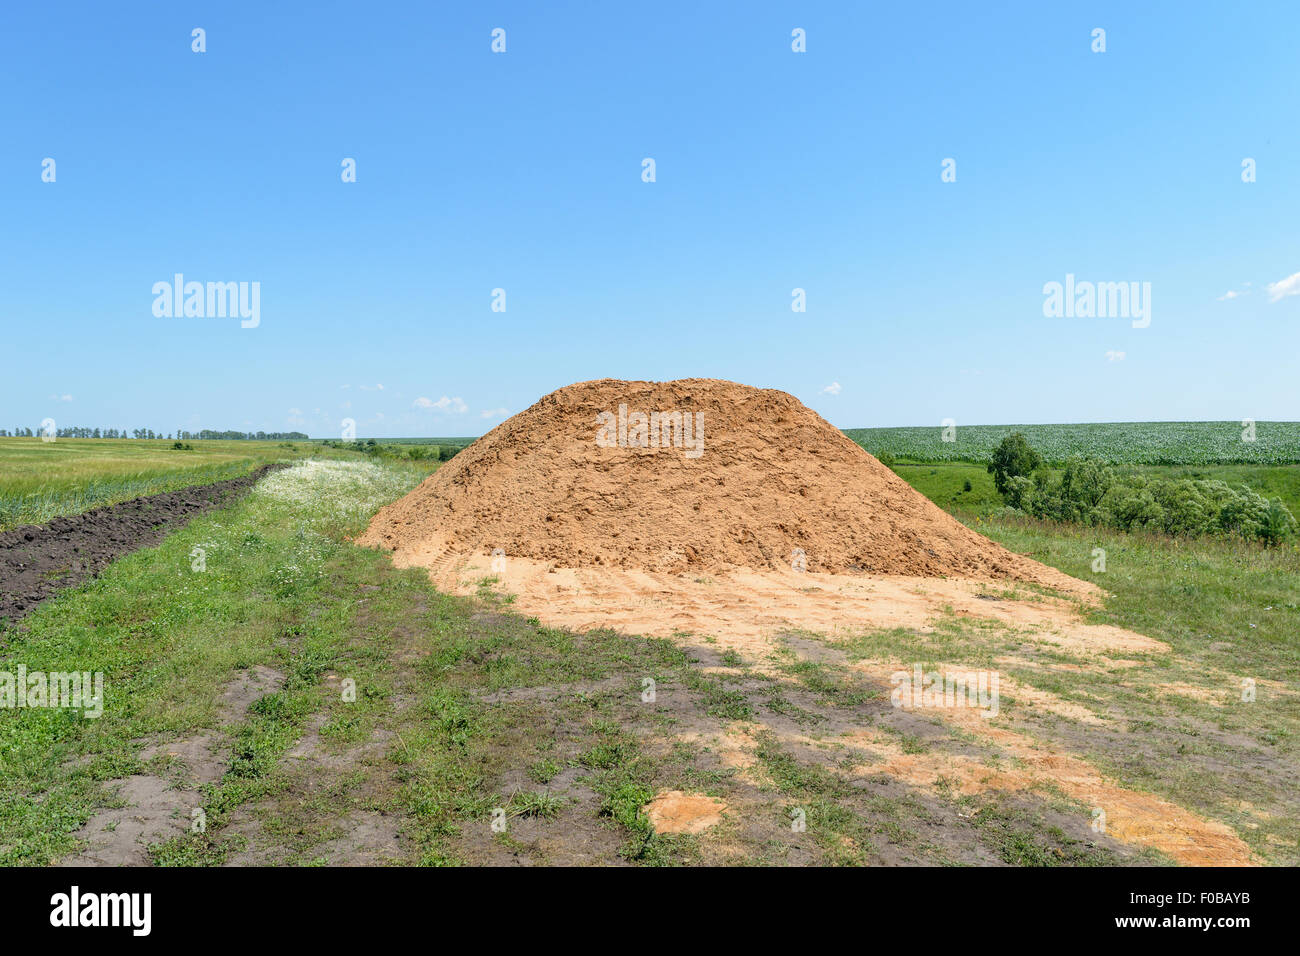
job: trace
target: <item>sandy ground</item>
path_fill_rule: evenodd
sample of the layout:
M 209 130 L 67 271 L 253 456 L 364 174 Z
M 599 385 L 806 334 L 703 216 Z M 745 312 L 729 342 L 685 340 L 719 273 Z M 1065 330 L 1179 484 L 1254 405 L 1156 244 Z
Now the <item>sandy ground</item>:
M 1068 595 L 1055 596 L 1008 582 L 997 584 L 969 579 L 837 574 L 736 568 L 704 574 L 570 568 L 523 558 L 409 552 L 393 556 L 399 565 L 428 567 L 433 584 L 447 593 L 474 594 L 482 587 L 513 596 L 512 608 L 547 625 L 578 630 L 600 628 L 694 642 L 704 637 L 759 662 L 782 646 L 782 635 L 814 632 L 830 642 L 879 628 L 925 628 L 944 616 L 970 617 L 1010 628 L 1030 642 L 1064 650 L 1107 667 L 1131 665 L 1127 657 L 1169 653 L 1168 645 L 1134 632 L 1082 620 L 1079 608 L 1098 602 L 1102 592 L 1086 582 L 1074 582 Z M 1156 848 L 1186 865 L 1248 865 L 1255 862 L 1246 844 L 1228 826 L 1201 817 L 1160 798 L 1114 785 L 1079 755 L 1047 751 L 1040 742 L 997 719 L 987 720 L 974 710 L 950 709 L 935 712 L 950 724 L 991 744 L 1015 761 L 1004 769 L 942 755 L 906 753 L 868 727 L 841 740 L 871 755 L 858 772 L 886 773 L 919 787 L 955 786 L 964 794 L 989 789 L 1012 791 L 1049 786 L 1091 807 L 1105 807 L 1107 834 L 1131 844 Z M 1035 709 L 1087 724 L 1105 720 L 1087 709 L 1003 677 L 1002 690 Z M 852 662 L 851 667 L 887 683 L 890 674 L 912 663 L 883 659 Z M 752 728 L 740 727 L 723 748 L 744 768 Z
M 969 579 L 837 574 L 737 568 L 703 574 L 556 567 L 553 563 L 481 554 L 459 555 L 409 552 L 394 555 L 397 566 L 429 567 L 432 583 L 448 593 L 473 594 L 483 580 L 494 577 L 493 590 L 515 595 L 514 607 L 551 625 L 580 630 L 601 627 L 660 638 L 688 634 L 712 636 L 722 647 L 758 654 L 772 648 L 775 635 L 803 630 L 831 637 L 882 628 L 922 626 L 947 611 L 1034 630 L 1036 639 L 1067 649 L 1129 653 L 1167 652 L 1168 645 L 1128 630 L 1082 622 L 1071 600 L 1028 590 L 1014 591 L 1016 582 L 991 583 Z M 1085 581 L 1072 581 L 1072 600 L 1090 604 L 1098 600 L 1100 591 Z

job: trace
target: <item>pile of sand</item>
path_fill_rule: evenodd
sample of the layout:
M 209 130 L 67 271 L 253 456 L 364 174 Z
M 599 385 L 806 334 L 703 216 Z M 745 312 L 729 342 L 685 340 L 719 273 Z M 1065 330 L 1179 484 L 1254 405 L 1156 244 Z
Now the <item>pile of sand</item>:
M 562 387 L 508 420 L 456 456 L 404 498 L 380 510 L 359 543 L 393 549 L 401 563 L 430 565 L 448 555 L 494 552 L 570 567 L 679 572 L 732 567 L 787 570 L 800 561 L 809 572 L 1017 579 L 1058 586 L 1073 579 L 1002 548 L 953 519 L 814 412 L 787 393 L 708 378 L 659 383 L 605 379 Z M 653 439 L 647 435 L 649 413 L 656 413 Z

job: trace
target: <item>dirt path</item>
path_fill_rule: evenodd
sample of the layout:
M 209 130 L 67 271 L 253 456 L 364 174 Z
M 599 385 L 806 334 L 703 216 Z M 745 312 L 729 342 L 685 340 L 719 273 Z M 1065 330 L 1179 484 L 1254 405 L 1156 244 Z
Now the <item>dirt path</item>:
M 79 584 L 93 577 L 115 559 L 158 542 L 196 516 L 226 504 L 248 491 L 264 475 L 283 466 L 268 464 L 243 477 L 134 499 L 39 525 L 23 526 L 0 535 L 0 620 L 21 618 L 41 602 L 61 589 Z
M 229 764 L 230 742 L 223 728 L 240 723 L 256 700 L 278 689 L 285 676 L 269 668 L 256 666 L 240 674 L 225 687 L 221 697 L 222 728 L 207 729 L 184 739 L 152 741 L 140 754 L 141 759 L 158 768 L 156 773 L 135 774 L 109 783 L 115 789 L 118 806 L 99 809 L 74 836 L 86 844 L 83 850 L 59 860 L 59 866 L 144 866 L 153 863 L 148 849 L 205 824 L 204 798 L 200 787 L 219 781 Z

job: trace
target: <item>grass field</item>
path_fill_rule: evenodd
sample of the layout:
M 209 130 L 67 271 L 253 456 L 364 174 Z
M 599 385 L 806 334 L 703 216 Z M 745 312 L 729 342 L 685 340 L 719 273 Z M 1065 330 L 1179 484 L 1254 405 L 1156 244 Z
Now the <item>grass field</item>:
M 1009 433 L 1020 431 L 1048 463 L 1059 463 L 1074 455 L 1101 459 L 1111 463 L 1131 465 L 1285 464 L 1300 463 L 1300 422 L 1256 422 L 1254 441 L 1244 441 L 1242 422 L 1141 422 L 1121 423 L 1033 425 L 957 426 L 951 442 L 943 441 L 943 430 L 940 426 L 866 429 L 846 429 L 844 433 L 876 456 L 887 455 L 903 461 L 920 462 L 987 461 L 996 445 Z
M 58 439 L 47 443 L 38 438 L 0 438 L 0 531 L 21 525 L 45 523 L 55 517 L 76 514 L 101 505 L 112 504 L 133 498 L 242 476 L 268 462 L 308 456 L 329 456 L 336 453 L 308 442 L 190 441 L 193 450 L 175 450 L 169 440 L 101 439 Z

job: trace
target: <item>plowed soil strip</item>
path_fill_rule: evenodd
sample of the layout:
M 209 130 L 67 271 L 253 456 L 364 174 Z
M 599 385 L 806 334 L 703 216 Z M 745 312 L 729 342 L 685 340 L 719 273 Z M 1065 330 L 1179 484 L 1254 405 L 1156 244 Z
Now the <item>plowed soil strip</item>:
M 58 590 L 85 582 L 119 557 L 158 543 L 169 533 L 185 525 L 196 516 L 229 503 L 246 493 L 263 475 L 284 465 L 265 465 L 244 477 L 143 497 L 55 520 L 43 525 L 23 526 L 0 535 L 0 621 L 21 618 Z

